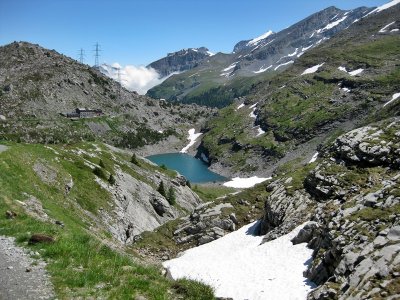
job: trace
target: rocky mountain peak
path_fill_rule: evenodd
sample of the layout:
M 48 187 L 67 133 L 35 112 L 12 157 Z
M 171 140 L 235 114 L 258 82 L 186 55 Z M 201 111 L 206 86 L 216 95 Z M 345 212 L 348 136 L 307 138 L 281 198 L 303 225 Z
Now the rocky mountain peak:
M 168 53 L 166 57 L 160 59 L 148 65 L 150 67 L 154 69 L 159 73 L 161 77 L 165 77 L 173 73 L 186 71 L 191 69 L 197 66 L 205 59 L 213 55 L 206 47 L 201 47 L 199 48 L 189 48 L 170 53 Z

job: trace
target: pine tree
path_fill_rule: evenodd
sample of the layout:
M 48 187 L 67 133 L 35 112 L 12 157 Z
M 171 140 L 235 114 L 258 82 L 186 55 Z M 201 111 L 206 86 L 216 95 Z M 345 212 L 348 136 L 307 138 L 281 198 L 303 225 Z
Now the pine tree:
M 168 201 L 170 205 L 175 205 L 176 201 L 175 191 L 174 190 L 172 186 L 171 186 L 168 191 L 168 195 L 167 200 Z
M 157 189 L 157 190 L 162 196 L 166 197 L 166 194 L 163 181 L 161 181 Z
M 112 185 L 114 185 L 116 181 L 113 175 L 111 173 L 108 180 L 108 182 Z

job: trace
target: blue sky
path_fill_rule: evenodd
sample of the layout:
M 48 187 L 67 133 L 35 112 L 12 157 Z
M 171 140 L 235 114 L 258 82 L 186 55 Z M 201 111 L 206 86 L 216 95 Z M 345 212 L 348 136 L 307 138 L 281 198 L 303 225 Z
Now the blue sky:
M 94 45 L 97 41 L 102 47 L 100 61 L 109 63 L 118 62 L 122 65 L 145 65 L 164 56 L 168 53 L 184 48 L 206 46 L 213 52 L 231 52 L 235 43 L 241 40 L 254 38 L 269 30 L 278 31 L 289 26 L 313 13 L 332 5 L 342 9 L 350 9 L 361 6 L 378 6 L 390 1 L 368 0 L 361 1 L 355 0 L 308 0 L 304 1 L 226 0 L 103 0 L 0 0 L 0 46 L 15 41 L 30 41 L 77 59 L 80 47 L 86 51 L 86 63 L 94 64 L 93 51 Z

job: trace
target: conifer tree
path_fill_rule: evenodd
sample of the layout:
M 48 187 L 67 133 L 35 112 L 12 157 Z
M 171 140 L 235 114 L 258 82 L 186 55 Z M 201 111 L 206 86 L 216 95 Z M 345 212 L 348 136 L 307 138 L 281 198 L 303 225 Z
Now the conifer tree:
M 166 197 L 166 194 L 163 181 L 161 181 L 157 189 L 157 190 L 162 196 Z
M 168 201 L 170 205 L 174 205 L 176 203 L 176 199 L 175 192 L 172 186 L 171 186 L 168 191 L 168 195 L 167 200 Z

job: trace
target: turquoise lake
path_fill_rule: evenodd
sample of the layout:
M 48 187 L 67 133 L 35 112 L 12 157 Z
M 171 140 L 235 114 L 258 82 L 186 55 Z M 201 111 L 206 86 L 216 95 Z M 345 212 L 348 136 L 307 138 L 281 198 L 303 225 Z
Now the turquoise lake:
M 167 153 L 165 154 L 154 155 L 146 157 L 146 158 L 160 166 L 164 164 L 167 168 L 172 169 L 177 171 L 188 179 L 192 183 L 202 183 L 227 180 L 228 179 L 220 175 L 209 170 L 206 164 L 200 160 L 193 157 L 187 154 L 181 153 Z

